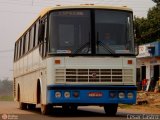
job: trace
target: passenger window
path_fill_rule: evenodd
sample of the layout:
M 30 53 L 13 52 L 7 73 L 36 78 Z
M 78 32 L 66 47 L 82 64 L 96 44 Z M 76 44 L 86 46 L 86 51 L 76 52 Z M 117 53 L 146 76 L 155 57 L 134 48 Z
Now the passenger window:
M 25 53 L 29 52 L 28 51 L 29 46 L 28 48 L 29 44 L 28 46 L 29 43 L 29 31 L 26 35 L 26 39 L 25 42 L 26 40 L 25 49 Z
M 36 34 L 36 23 L 33 27 L 34 31 L 33 29 L 33 49 L 36 45 L 35 43 L 36 39 L 35 41 L 36 36 L 35 38 Z
M 18 53 L 16 54 L 18 54 L 17 58 L 19 59 L 20 55 L 20 41 L 18 41 Z
M 30 29 L 28 33 L 27 32 L 28 36 L 28 51 L 30 51 Z
M 38 44 L 38 35 L 39 23 L 39 19 L 36 23 L 35 28 L 36 28 L 35 33 L 35 46 L 39 45 Z
M 30 31 L 30 51 L 33 47 L 34 35 L 34 27 L 32 27 L 32 29 Z
M 15 43 L 14 52 L 14 61 L 16 61 L 17 51 L 17 43 Z
M 26 36 L 27 35 L 23 36 L 23 56 L 26 52 L 25 51 L 25 49 L 26 37 Z
M 24 42 L 22 37 L 21 40 L 21 56 L 23 56 L 23 42 Z

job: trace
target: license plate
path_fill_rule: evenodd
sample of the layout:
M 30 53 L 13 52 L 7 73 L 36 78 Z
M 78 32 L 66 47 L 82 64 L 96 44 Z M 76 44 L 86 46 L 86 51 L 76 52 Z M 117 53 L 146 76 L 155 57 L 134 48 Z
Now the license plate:
M 102 97 L 103 96 L 102 92 L 89 92 L 88 95 L 90 97 Z

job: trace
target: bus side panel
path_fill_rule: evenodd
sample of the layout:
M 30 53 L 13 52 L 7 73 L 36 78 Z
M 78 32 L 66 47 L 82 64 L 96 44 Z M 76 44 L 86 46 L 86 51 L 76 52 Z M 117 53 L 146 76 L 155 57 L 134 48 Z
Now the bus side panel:
M 41 86 L 42 104 L 46 104 L 46 79 L 47 74 L 46 67 L 46 60 L 42 60 L 42 59 L 39 53 L 39 48 L 38 48 L 33 51 L 16 62 L 14 64 L 14 72 L 15 90 L 15 99 L 17 102 L 18 92 L 18 84 L 20 88 L 20 96 L 21 102 L 28 103 L 32 103 L 36 104 L 37 102 L 37 83 L 39 79 L 41 83 Z M 24 72 L 19 72 L 22 71 Z

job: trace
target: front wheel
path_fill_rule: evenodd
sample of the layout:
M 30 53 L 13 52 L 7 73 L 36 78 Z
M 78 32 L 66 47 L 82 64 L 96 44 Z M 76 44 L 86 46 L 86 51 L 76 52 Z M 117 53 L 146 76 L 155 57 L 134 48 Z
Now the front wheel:
M 41 104 L 41 114 L 46 115 L 50 114 L 51 110 L 52 110 L 52 106 L 51 105 L 47 105 Z
M 70 110 L 75 111 L 79 108 L 78 107 L 77 105 L 63 105 L 62 108 L 64 111 L 69 111 Z
M 71 105 L 70 108 L 71 110 L 76 111 L 78 108 L 78 106 L 76 105 Z
M 118 106 L 118 104 L 108 104 L 104 105 L 105 114 L 108 116 L 115 116 L 117 112 Z

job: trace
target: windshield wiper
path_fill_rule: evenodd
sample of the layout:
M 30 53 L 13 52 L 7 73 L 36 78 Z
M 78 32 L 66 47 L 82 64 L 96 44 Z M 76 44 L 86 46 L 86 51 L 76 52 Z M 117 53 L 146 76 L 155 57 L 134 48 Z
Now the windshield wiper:
M 88 49 L 86 53 L 90 52 L 89 51 L 89 46 L 90 42 L 87 42 L 84 44 L 74 52 L 71 56 L 73 56 L 77 54 L 83 50 L 84 48 L 88 46 L 88 48 L 86 49 Z
M 104 49 L 106 51 L 113 55 L 115 55 L 115 51 L 109 47 L 109 45 L 102 43 L 104 42 L 98 41 L 97 40 L 98 45 L 102 46 Z

